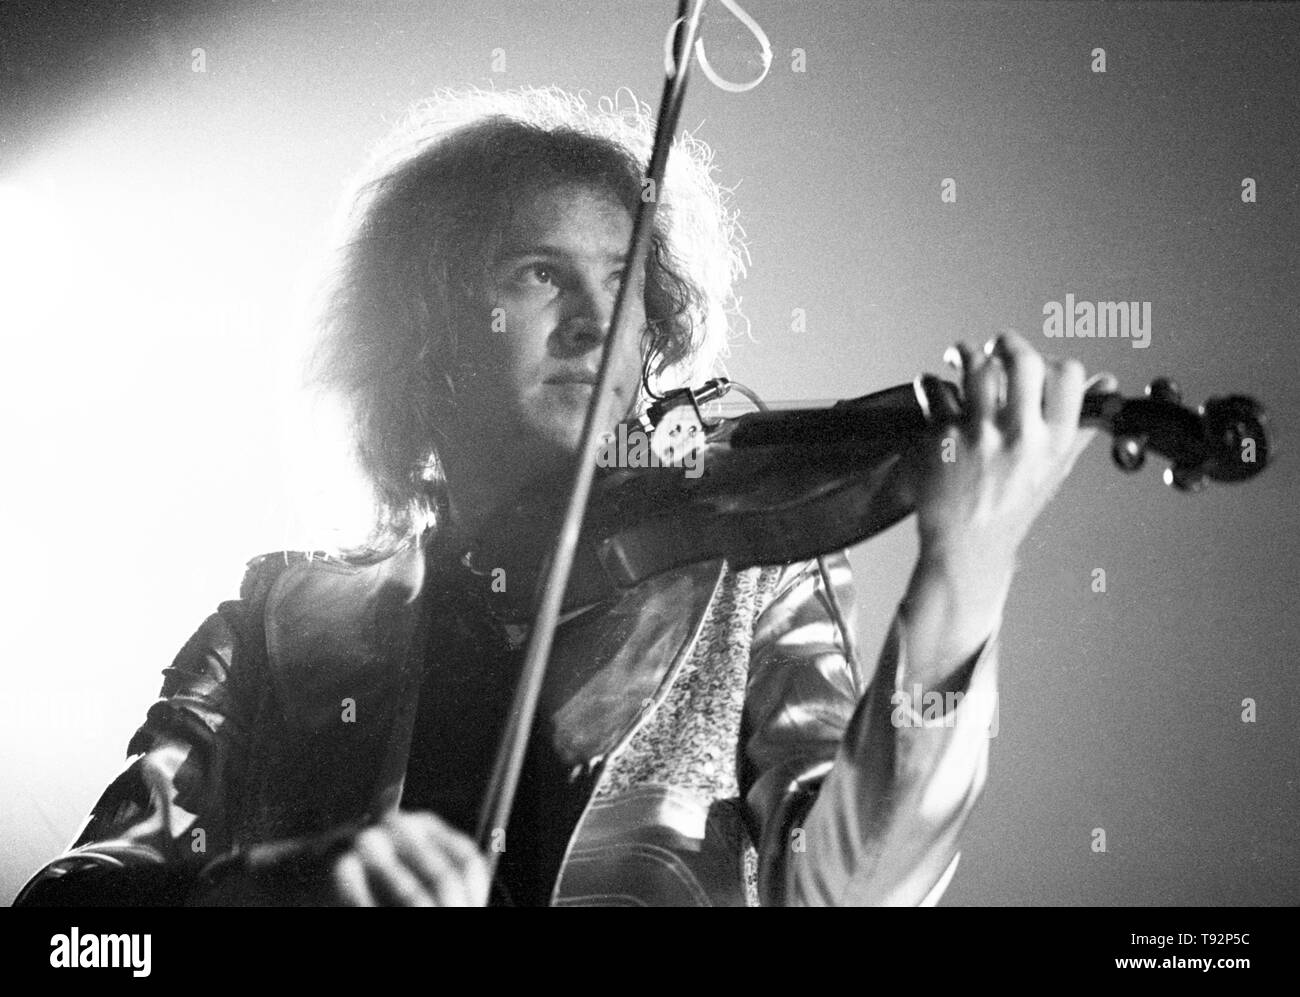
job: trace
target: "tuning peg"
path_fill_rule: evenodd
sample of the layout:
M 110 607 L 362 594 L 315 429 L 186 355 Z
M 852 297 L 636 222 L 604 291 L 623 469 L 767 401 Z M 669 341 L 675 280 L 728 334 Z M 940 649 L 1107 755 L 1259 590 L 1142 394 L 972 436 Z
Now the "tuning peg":
M 1166 484 L 1180 491 L 1190 493 L 1200 492 L 1207 486 L 1208 478 L 1204 471 L 1197 469 L 1169 467 L 1165 469 L 1163 477 Z
M 1175 405 L 1181 404 L 1182 398 L 1181 388 L 1171 379 L 1164 377 L 1155 378 L 1146 388 L 1145 392 L 1148 397 L 1157 402 Z
M 1127 472 L 1136 472 L 1144 465 L 1146 444 L 1144 439 L 1131 436 L 1119 436 L 1114 439 L 1112 447 L 1112 455 L 1115 462 L 1121 469 Z

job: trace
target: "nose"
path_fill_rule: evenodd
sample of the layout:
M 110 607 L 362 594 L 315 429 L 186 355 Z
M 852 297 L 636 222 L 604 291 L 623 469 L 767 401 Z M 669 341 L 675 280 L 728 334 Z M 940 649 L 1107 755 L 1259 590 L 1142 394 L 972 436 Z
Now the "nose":
M 608 322 L 602 322 L 590 317 L 565 318 L 557 331 L 557 337 L 569 353 L 583 353 L 596 348 L 603 344 L 609 333 L 610 327 Z
M 565 300 L 557 335 L 561 347 L 566 354 L 581 354 L 601 346 L 610 333 L 615 294 L 595 281 L 583 280 L 568 289 L 565 294 Z

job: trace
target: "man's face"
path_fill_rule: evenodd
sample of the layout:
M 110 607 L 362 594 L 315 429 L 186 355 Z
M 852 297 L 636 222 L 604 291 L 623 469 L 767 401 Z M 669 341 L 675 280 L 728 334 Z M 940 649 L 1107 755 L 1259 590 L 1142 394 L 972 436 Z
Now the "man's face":
M 523 204 L 509 223 L 489 272 L 491 326 L 470 345 L 482 373 L 469 388 L 464 407 L 493 452 L 484 456 L 513 460 L 522 473 L 544 472 L 549 463 L 576 454 L 624 266 L 633 224 L 630 214 L 608 194 L 596 187 L 576 185 L 551 188 Z M 629 291 L 629 315 L 634 331 L 611 361 L 618 419 L 626 415 L 635 400 L 640 377 L 642 333 L 645 326 L 644 274 L 637 274 Z

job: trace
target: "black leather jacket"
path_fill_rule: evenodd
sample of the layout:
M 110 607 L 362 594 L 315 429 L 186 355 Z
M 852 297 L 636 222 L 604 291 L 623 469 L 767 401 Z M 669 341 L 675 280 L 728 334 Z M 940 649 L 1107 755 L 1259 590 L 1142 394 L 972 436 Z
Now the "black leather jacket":
M 988 729 L 996 708 L 996 640 L 986 643 L 954 708 L 920 715 L 896 695 L 904 668 L 897 624 L 888 635 L 870 688 L 851 665 L 828 599 L 827 580 L 846 610 L 854 600 L 847 558 L 836 555 L 824 576 L 815 562 L 734 572 L 717 561 L 668 572 L 560 626 L 539 721 L 558 759 L 590 778 L 549 899 L 556 905 L 846 905 L 935 903 L 956 868 L 958 835 L 985 781 Z M 360 820 L 401 798 L 421 663 L 411 661 L 418 599 L 429 566 L 423 550 L 416 546 L 364 567 L 300 554 L 274 554 L 252 561 L 238 600 L 221 604 L 166 670 L 162 693 L 128 747 L 128 767 L 99 800 L 73 846 L 39 872 L 19 895 L 18 903 L 67 902 L 78 880 L 108 884 L 132 869 L 168 870 L 176 903 L 204 872 L 259 843 L 314 835 Z

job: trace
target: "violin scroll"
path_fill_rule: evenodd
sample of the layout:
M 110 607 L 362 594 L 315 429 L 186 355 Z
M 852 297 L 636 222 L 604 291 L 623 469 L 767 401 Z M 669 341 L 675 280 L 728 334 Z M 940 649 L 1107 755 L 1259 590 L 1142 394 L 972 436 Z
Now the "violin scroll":
M 1211 398 L 1200 408 L 1205 425 L 1208 451 L 1207 472 L 1210 479 L 1218 481 L 1242 481 L 1257 475 L 1267 465 L 1269 454 L 1266 418 L 1263 408 L 1253 399 L 1246 396 L 1235 395 L 1222 398 Z
M 1180 388 L 1168 378 L 1157 378 L 1148 385 L 1143 398 L 1127 399 L 1115 393 L 1093 394 L 1086 397 L 1080 422 L 1105 428 L 1113 434 L 1112 457 L 1119 468 L 1132 473 L 1143 467 L 1149 449 L 1171 461 L 1163 476 L 1167 484 L 1181 491 L 1198 492 L 1209 482 L 1241 482 L 1257 475 L 1267 466 L 1269 455 L 1267 420 L 1262 406 L 1252 398 L 1239 395 L 1209 399 L 1195 412 L 1182 404 Z

